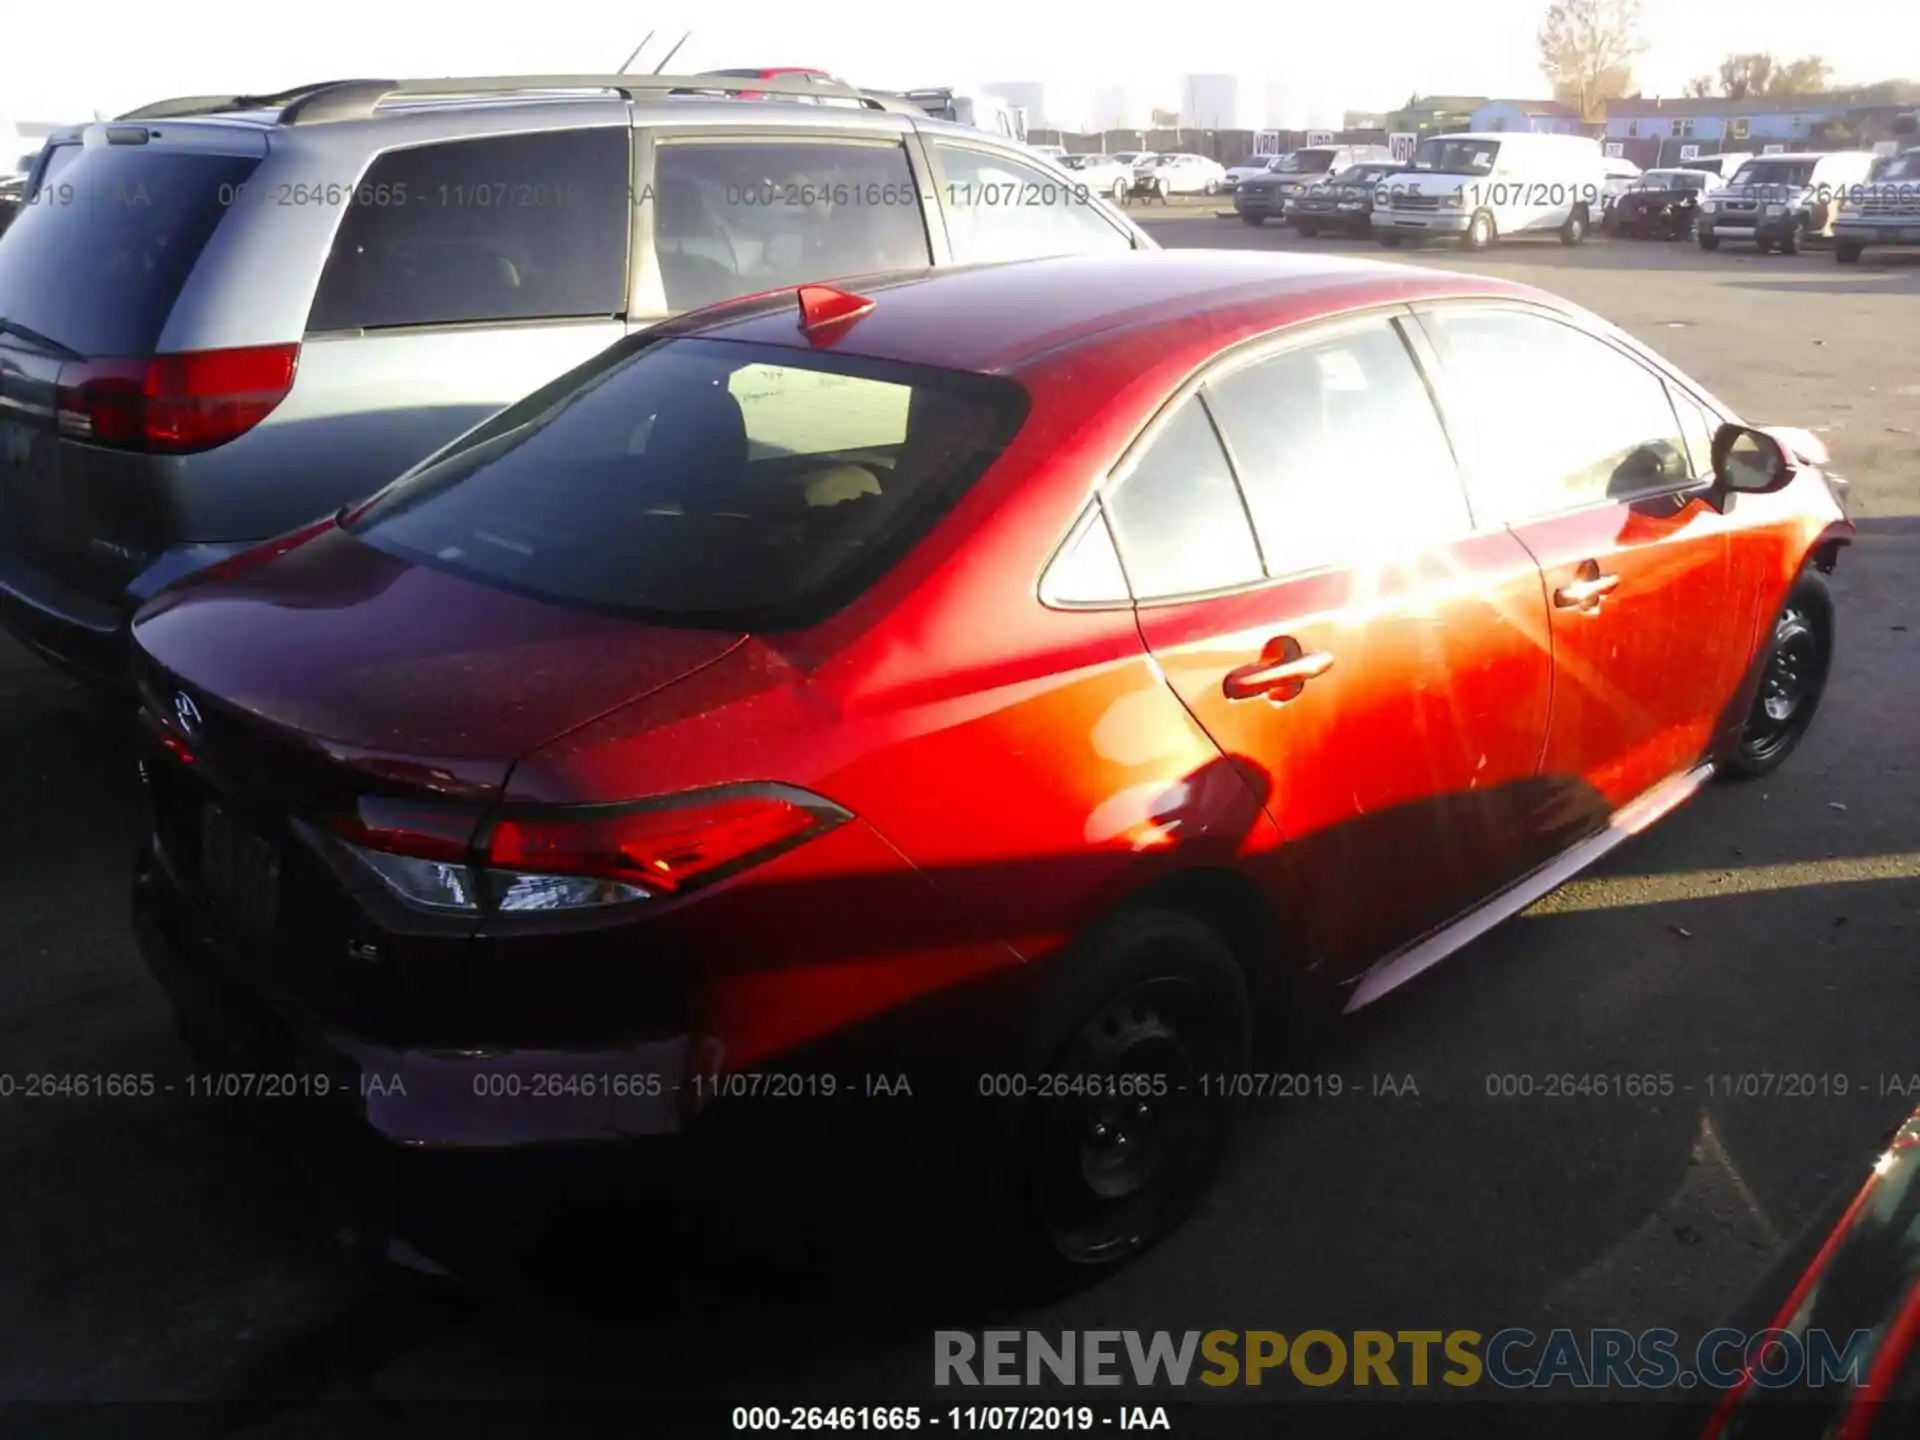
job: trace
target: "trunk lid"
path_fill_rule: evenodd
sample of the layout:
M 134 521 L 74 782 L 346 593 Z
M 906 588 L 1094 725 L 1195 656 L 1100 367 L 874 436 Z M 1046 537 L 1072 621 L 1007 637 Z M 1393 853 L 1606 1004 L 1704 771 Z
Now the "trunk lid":
M 256 751 L 260 761 L 245 768 L 269 772 L 268 751 L 291 747 L 402 786 L 472 795 L 497 792 L 515 759 L 606 712 L 671 684 L 723 655 L 743 638 L 739 632 L 665 628 L 580 611 L 470 581 L 370 546 L 330 523 L 264 562 L 249 558 L 214 578 L 164 593 L 142 611 L 133 625 L 147 702 L 166 718 L 175 714 L 176 691 L 194 705 L 207 725 L 209 746 Z

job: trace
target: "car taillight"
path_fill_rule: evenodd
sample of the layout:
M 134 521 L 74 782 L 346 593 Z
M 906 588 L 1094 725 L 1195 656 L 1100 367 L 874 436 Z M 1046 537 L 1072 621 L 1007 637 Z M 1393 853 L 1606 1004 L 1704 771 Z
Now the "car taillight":
M 160 453 L 184 453 L 217 447 L 252 429 L 285 399 L 293 386 L 300 346 L 290 344 L 178 353 L 147 358 L 80 360 L 61 367 L 57 389 L 57 424 L 63 434 L 98 445 Z
M 405 900 L 434 910 L 517 913 L 574 910 L 683 895 L 768 861 L 846 822 L 849 813 L 811 794 L 780 785 L 739 785 L 624 806 L 514 810 L 495 821 L 483 837 L 468 844 L 454 820 L 426 821 L 445 812 L 392 808 L 375 815 L 363 801 L 360 815 L 335 821 L 332 828 L 376 875 Z

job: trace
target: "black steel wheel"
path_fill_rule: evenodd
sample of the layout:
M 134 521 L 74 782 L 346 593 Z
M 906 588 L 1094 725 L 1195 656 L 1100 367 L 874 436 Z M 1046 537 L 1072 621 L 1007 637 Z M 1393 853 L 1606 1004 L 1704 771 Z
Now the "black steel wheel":
M 1734 778 L 1753 778 L 1775 771 L 1797 747 L 1809 728 L 1822 698 L 1831 666 L 1834 632 L 1832 603 L 1823 579 L 1811 572 L 1796 584 L 1776 620 L 1763 664 L 1759 687 L 1733 753 L 1721 768 Z
M 1221 1096 L 1220 1077 L 1245 1068 L 1251 1045 L 1250 1005 L 1245 977 L 1228 947 L 1211 927 L 1183 911 L 1144 909 L 1125 913 L 1093 936 L 1069 965 L 1070 981 L 1044 1009 L 1067 1020 L 1051 1025 L 1057 1040 L 1025 1084 L 1028 1113 L 1019 1141 L 1011 1244 L 1005 1252 L 1009 1284 L 1032 1295 L 1079 1287 L 1121 1267 L 1176 1227 L 1204 1195 L 1230 1143 L 1238 1111 Z

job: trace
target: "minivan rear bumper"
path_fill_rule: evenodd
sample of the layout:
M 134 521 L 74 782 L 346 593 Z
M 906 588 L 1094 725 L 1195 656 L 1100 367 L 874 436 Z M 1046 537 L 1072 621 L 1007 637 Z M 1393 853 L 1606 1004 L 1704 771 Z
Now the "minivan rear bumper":
M 28 648 L 55 665 L 90 682 L 120 687 L 127 685 L 128 641 L 131 619 L 139 607 L 172 583 L 256 546 L 259 540 L 217 544 L 184 544 L 163 552 L 117 594 L 104 596 L 79 589 L 41 569 L 19 555 L 0 547 L 0 625 Z

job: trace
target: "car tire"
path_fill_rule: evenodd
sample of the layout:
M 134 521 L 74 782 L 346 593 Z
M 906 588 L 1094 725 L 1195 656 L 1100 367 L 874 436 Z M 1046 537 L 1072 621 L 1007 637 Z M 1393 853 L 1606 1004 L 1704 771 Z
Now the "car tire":
M 1239 217 L 1243 223 L 1252 226 L 1262 226 L 1266 216 L 1242 212 Z
M 1381 231 L 1375 236 L 1379 244 L 1388 248 L 1399 248 L 1402 244 L 1405 237 L 1399 233 L 1391 231 Z
M 1463 238 L 1463 248 L 1472 251 L 1482 251 L 1490 247 L 1498 236 L 1492 215 L 1484 209 L 1475 213 Z
M 1720 245 L 1719 236 L 1709 233 L 1699 233 L 1696 238 L 1699 248 L 1705 251 L 1716 251 Z
M 1128 197 L 1129 183 L 1123 179 L 1115 182 L 1111 192 L 1111 197 L 1115 204 L 1124 204 Z
M 1569 246 L 1578 246 L 1587 239 L 1589 222 L 1587 212 L 1583 206 L 1575 206 L 1560 231 L 1561 244 Z
M 1799 745 L 1814 720 L 1831 670 L 1835 625 L 1830 592 L 1822 575 L 1809 570 L 1794 584 L 1774 624 L 1761 663 L 1761 676 L 1755 699 L 1733 749 L 1718 767 L 1722 775 L 1737 781 L 1757 778 L 1777 770 Z
M 1801 254 L 1802 242 L 1798 228 L 1789 228 L 1779 242 L 1779 249 L 1782 254 L 1791 256 Z
M 1318 228 L 1315 222 L 1306 220 L 1296 220 L 1295 225 L 1296 232 L 1303 238 L 1314 238 L 1318 233 Z
M 1835 242 L 1834 253 L 1837 264 L 1858 264 L 1864 252 L 1863 243 L 1856 241 L 1839 240 Z
M 1205 184 L 1203 194 L 1208 197 L 1212 197 L 1218 194 L 1219 188 L 1218 182 L 1210 179 Z
M 1097 1078 L 1133 1076 L 1153 1087 L 1146 1095 L 1029 1095 L 1011 1134 L 997 1203 L 991 1285 L 997 1296 L 1030 1301 L 1079 1289 L 1121 1269 L 1177 1227 L 1203 1198 L 1230 1146 L 1237 1116 L 1234 1106 L 1204 1095 L 1202 1076 L 1236 1071 L 1252 1053 L 1252 1013 L 1246 977 L 1224 939 L 1208 924 L 1180 910 L 1144 908 L 1123 912 L 1087 936 L 1059 961 L 1058 980 L 1040 1000 L 1032 1070 L 1037 1075 Z

